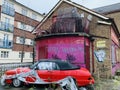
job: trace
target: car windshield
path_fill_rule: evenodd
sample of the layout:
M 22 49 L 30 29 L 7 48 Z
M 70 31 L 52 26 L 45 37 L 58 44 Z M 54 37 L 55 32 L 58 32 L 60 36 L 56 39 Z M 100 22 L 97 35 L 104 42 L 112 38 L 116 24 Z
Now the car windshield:
M 37 62 L 35 63 L 28 68 L 33 69 L 37 66 L 37 65 L 39 62 Z

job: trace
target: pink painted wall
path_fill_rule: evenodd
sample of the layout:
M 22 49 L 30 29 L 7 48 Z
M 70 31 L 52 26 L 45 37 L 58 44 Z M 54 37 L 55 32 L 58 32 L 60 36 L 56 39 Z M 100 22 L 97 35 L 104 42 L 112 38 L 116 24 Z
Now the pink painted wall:
M 77 65 L 79 65 L 83 67 L 87 66 L 85 64 L 85 51 L 84 42 L 85 38 L 83 37 L 53 37 L 55 38 L 50 37 L 52 38 L 47 38 L 41 39 L 38 41 L 36 41 L 36 59 L 38 60 L 44 58 L 54 58 L 64 60 L 66 60 Z M 88 43 L 88 40 L 86 40 L 87 42 L 85 43 Z

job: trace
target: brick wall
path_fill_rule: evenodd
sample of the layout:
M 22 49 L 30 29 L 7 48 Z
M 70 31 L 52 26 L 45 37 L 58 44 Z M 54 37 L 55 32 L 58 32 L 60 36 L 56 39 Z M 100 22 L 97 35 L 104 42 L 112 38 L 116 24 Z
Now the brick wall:
M 26 16 L 23 16 L 23 15 L 16 12 L 15 13 L 15 21 L 23 22 L 24 23 L 28 25 L 36 27 L 39 23 L 39 22 L 30 18 Z
M 114 18 L 114 20 L 118 28 L 118 29 L 120 33 L 120 24 L 119 26 L 120 22 L 120 11 L 116 12 L 115 12 L 107 14 L 105 15 L 108 17 Z
M 21 15 L 23 14 L 15 13 L 15 26 L 14 24 L 15 28 L 14 26 L 14 32 L 13 45 L 13 51 L 22 51 L 24 49 L 25 52 L 32 52 L 33 50 L 33 46 L 29 45 L 24 45 L 24 48 L 22 44 L 17 44 L 16 42 L 16 38 L 19 37 L 25 37 L 25 38 L 34 40 L 35 36 L 35 34 L 34 36 L 31 32 L 19 29 L 18 27 L 17 29 L 17 25 L 16 21 L 19 22 L 26 23 L 24 24 L 29 25 L 35 27 L 37 26 L 39 22 L 30 18 L 26 16 Z

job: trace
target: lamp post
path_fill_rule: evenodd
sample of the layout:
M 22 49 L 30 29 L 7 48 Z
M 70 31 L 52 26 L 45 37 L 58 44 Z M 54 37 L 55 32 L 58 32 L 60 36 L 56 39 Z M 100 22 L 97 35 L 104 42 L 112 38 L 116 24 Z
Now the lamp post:
M 22 48 L 21 59 L 21 64 L 23 62 L 24 54 L 24 50 L 25 40 L 25 36 L 23 36 L 23 41 Z

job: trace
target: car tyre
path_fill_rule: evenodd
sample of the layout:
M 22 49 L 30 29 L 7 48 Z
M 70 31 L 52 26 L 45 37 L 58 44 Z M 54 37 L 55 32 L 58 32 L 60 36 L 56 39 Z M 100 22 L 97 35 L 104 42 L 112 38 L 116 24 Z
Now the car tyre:
M 94 90 L 94 86 L 92 84 L 90 85 L 89 85 L 85 87 L 79 87 L 79 90 Z
M 87 90 L 94 90 L 94 88 L 93 84 L 91 84 L 87 86 Z
M 23 84 L 22 83 L 19 79 L 15 78 L 14 80 L 13 78 L 13 83 L 12 83 L 14 87 L 19 87 Z
M 83 87 L 79 87 L 79 90 L 89 90 L 87 88 Z

